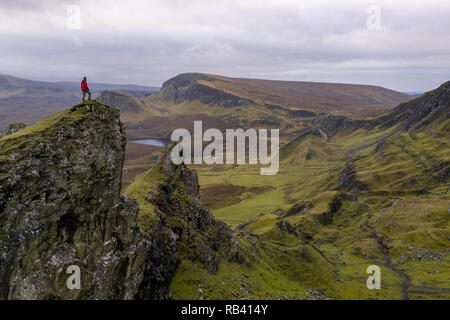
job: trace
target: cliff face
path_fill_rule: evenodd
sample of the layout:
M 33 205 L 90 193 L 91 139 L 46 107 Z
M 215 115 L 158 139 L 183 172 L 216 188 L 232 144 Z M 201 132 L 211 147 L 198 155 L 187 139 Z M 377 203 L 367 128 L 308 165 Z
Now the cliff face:
M 396 126 L 403 131 L 415 132 L 435 127 L 445 122 L 450 116 L 450 80 L 437 88 L 409 101 L 402 103 L 397 106 L 388 114 L 374 119 L 351 119 L 345 116 L 327 115 L 313 120 L 313 122 L 324 130 L 331 136 L 339 132 L 351 132 L 360 129 L 365 129 L 369 130 L 377 127 L 384 129 Z
M 119 91 L 113 90 L 106 90 L 101 93 L 96 99 L 96 101 L 114 108 L 119 108 L 121 115 L 121 120 L 125 123 L 131 123 L 144 120 L 151 117 L 155 116 L 160 115 L 160 112 L 147 105 L 140 99 L 126 92 Z
M 133 257 L 146 247 L 145 240 L 138 235 L 135 219 L 139 207 L 136 202 L 120 195 L 122 166 L 124 157 L 125 135 L 118 112 L 101 105 L 94 105 L 94 112 L 87 112 L 87 105 L 80 105 L 67 112 L 60 113 L 34 126 L 0 140 L 1 155 L 0 170 L 0 212 L 5 235 L 0 242 L 0 272 L 1 286 L 0 297 L 6 299 L 91 298 L 115 298 L 134 294 L 138 273 L 130 276 L 127 272 L 132 266 Z M 81 268 L 81 290 L 68 290 L 66 285 L 67 267 L 74 264 Z
M 211 79 L 210 76 L 204 74 L 186 73 L 177 76 L 169 80 L 164 83 L 161 92 L 161 96 L 165 98 L 173 101 L 173 103 L 178 104 L 186 101 L 190 102 L 198 100 L 203 104 L 209 105 L 210 104 L 216 104 L 227 108 L 231 108 L 248 104 L 256 103 L 250 99 L 241 97 L 237 95 L 218 89 L 206 84 Z
M 203 230 L 210 230 L 216 223 L 211 215 L 199 205 L 181 211 L 174 207 L 176 200 L 167 200 L 171 190 L 161 187 L 157 204 L 164 210 L 156 212 L 152 224 L 139 225 L 138 218 L 139 207 L 136 201 L 120 194 L 125 142 L 125 133 L 118 111 L 91 101 L 56 114 L 35 125 L 0 140 L 0 299 L 105 299 L 164 298 L 168 296 L 168 287 L 179 260 L 175 243 L 183 241 L 188 246 L 191 239 L 186 234 L 187 226 L 177 223 L 176 227 L 168 224 L 163 216 L 173 216 L 173 220 L 187 221 L 197 237 L 195 243 L 202 243 Z M 165 164 L 168 177 L 179 169 L 192 185 L 182 194 L 186 202 L 197 197 L 198 184 L 193 174 L 183 167 L 169 167 Z M 81 270 L 81 288 L 72 290 L 67 287 L 68 266 L 77 265 Z M 219 247 L 207 242 L 203 248 L 212 257 L 218 257 Z M 232 243 L 232 236 L 222 227 L 225 243 Z M 182 177 L 178 175 L 173 182 L 176 186 Z M 157 185 L 167 183 L 162 180 L 153 182 Z M 198 252 L 203 257 L 209 256 Z
M 450 81 L 448 81 L 439 87 L 420 96 L 414 99 L 399 105 L 388 115 L 377 119 L 378 123 L 385 128 L 401 123 L 402 128 L 413 132 L 431 127 L 443 122 L 450 117 Z

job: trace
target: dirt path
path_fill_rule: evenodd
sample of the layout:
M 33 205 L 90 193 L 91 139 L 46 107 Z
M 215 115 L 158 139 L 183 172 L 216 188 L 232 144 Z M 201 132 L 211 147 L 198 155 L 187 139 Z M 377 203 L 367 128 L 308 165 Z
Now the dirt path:
M 382 235 L 376 232 L 376 230 L 370 225 L 369 221 L 373 214 L 369 213 L 365 222 L 365 226 L 370 230 L 372 238 L 373 238 L 377 241 L 378 247 L 380 251 L 383 255 L 386 261 L 385 266 L 397 274 L 401 278 L 403 279 L 402 284 L 402 294 L 403 300 L 409 300 L 408 292 L 411 285 L 411 279 L 404 271 L 399 269 L 393 264 L 389 254 L 389 249 L 384 243 L 385 237 Z

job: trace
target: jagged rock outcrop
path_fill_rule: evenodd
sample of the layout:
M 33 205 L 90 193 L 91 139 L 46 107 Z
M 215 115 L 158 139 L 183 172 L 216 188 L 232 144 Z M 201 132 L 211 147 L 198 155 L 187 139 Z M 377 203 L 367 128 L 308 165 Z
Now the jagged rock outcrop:
M 362 182 L 357 179 L 356 172 L 353 163 L 349 161 L 340 173 L 338 179 L 338 183 L 337 190 L 344 191 L 352 193 L 357 193 L 368 190 L 368 185 Z
M 373 120 L 382 127 L 385 128 L 400 124 L 401 128 L 404 130 L 409 130 L 413 132 L 426 128 L 431 125 L 436 125 L 440 122 L 444 121 L 450 117 L 450 81 L 447 81 L 438 88 L 428 92 L 412 100 L 399 105 L 388 115 Z
M 94 112 L 87 112 L 88 104 L 82 104 L 69 111 L 59 113 L 14 135 L 7 136 L 0 141 L 0 214 L 4 236 L 0 241 L 0 297 L 4 299 L 64 299 L 87 298 L 98 299 L 121 298 L 133 293 L 139 277 L 139 271 L 129 272 L 133 266 L 134 257 L 147 246 L 145 239 L 139 236 L 135 219 L 138 209 L 137 202 L 120 195 L 122 166 L 124 158 L 125 130 L 119 119 L 119 112 L 105 106 L 97 105 Z M 81 268 L 81 290 L 69 290 L 66 285 L 66 271 L 71 264 Z
M 299 203 L 301 204 L 296 204 L 292 207 L 286 211 L 281 214 L 281 217 L 286 218 L 292 216 L 304 214 L 309 211 L 313 207 L 312 203 L 308 201 L 309 202 Z
M 353 197 L 347 194 L 340 192 L 333 196 L 333 197 L 329 203 L 328 204 L 328 210 L 318 215 L 319 222 L 323 225 L 328 225 L 332 223 L 334 214 L 340 209 L 344 200 L 348 200 L 350 199 L 354 200 Z
M 167 154 L 159 165 L 172 184 L 162 177 L 152 177 L 152 182 L 158 190 L 153 201 L 157 207 L 152 224 L 145 224 L 146 219 L 141 219 L 137 201 L 121 195 L 121 180 L 125 143 L 125 130 L 119 119 L 119 111 L 95 102 L 88 102 L 54 115 L 17 133 L 0 139 L 0 299 L 156 299 L 169 297 L 168 288 L 181 256 L 180 250 L 194 248 L 191 258 L 200 260 L 214 273 L 221 258 L 232 259 L 238 255 L 238 246 L 227 227 L 216 222 L 211 214 L 202 206 L 198 196 L 198 182 L 195 174 L 183 166 L 175 166 L 167 162 Z M 69 266 L 78 266 L 81 271 L 81 288 L 70 290 L 66 284 Z M 182 193 L 178 187 L 183 182 L 187 186 Z

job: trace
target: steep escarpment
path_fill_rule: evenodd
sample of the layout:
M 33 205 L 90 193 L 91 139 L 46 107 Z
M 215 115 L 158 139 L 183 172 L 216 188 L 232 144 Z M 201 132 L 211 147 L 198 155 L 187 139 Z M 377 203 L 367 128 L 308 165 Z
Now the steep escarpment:
M 246 98 L 222 89 L 215 87 L 211 81 L 211 77 L 205 74 L 189 73 L 185 74 L 182 74 L 165 82 L 160 94 L 166 99 L 172 100 L 176 104 L 183 102 L 190 102 L 198 100 L 203 104 L 209 105 L 207 104 L 219 105 L 227 108 L 240 106 L 245 104 L 254 103 L 251 99 Z
M 134 219 L 138 210 L 137 202 L 120 195 L 122 166 L 124 158 L 125 130 L 119 119 L 119 112 L 99 104 L 82 104 L 46 119 L 39 123 L 0 140 L 0 214 L 5 235 L 0 241 L 0 281 L 1 286 L 0 297 L 4 299 L 121 298 L 135 293 L 139 275 L 139 270 L 132 274 L 126 271 L 132 267 L 134 258 L 140 251 L 145 252 L 146 242 L 139 234 Z M 66 285 L 66 270 L 71 264 L 81 268 L 81 290 L 69 290 Z
M 266 105 L 286 108 L 295 112 L 299 110 L 299 115 L 292 114 L 292 116 L 303 117 L 304 111 L 315 112 L 334 112 L 343 110 L 353 112 L 357 109 L 389 109 L 401 102 L 408 100 L 408 95 L 379 87 L 372 86 L 326 83 L 301 82 L 293 81 L 281 81 L 233 78 L 209 74 L 193 73 L 185 73 L 177 76 L 165 82 L 159 95 L 179 103 L 184 100 L 199 99 L 204 103 L 216 102 L 233 102 L 233 104 L 222 104 L 222 106 L 229 107 L 236 106 L 235 102 L 239 104 L 252 103 L 262 106 Z M 312 116 L 309 112 L 307 116 Z
M 159 166 L 176 186 L 183 181 L 190 186 L 180 192 L 159 175 L 152 178 L 152 184 L 161 186 L 154 202 L 160 210 L 155 212 L 154 219 L 143 219 L 141 214 L 146 208 L 144 203 L 140 213 L 138 202 L 120 194 L 125 142 L 125 130 L 119 118 L 119 111 L 95 102 L 90 101 L 54 115 L 32 126 L 0 139 L 0 299 L 148 299 L 169 297 L 168 288 L 180 258 L 179 248 L 192 248 L 192 257 L 202 259 L 211 272 L 215 271 L 221 258 L 233 258 L 237 253 L 237 247 L 228 228 L 217 223 L 208 211 L 203 208 L 199 200 L 195 174 L 182 167 L 170 165 L 163 160 Z M 66 283 L 69 275 L 67 271 L 70 266 L 79 267 L 81 272 L 81 287 L 70 291 Z
M 427 128 L 432 125 L 436 125 L 445 121 L 450 117 L 450 80 L 436 89 L 428 92 L 423 95 L 412 100 L 401 104 L 395 108 L 388 116 L 381 117 L 375 121 L 383 127 L 389 127 L 400 123 L 403 129 L 415 131 Z

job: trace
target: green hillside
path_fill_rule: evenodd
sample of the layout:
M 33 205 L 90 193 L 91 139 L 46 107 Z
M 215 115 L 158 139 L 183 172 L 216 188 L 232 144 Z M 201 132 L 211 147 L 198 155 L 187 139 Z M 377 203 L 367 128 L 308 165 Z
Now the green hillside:
M 313 126 L 299 130 L 296 136 L 282 145 L 280 172 L 274 176 L 260 176 L 258 168 L 250 166 L 197 166 L 204 201 L 209 204 L 217 218 L 234 227 L 241 225 L 235 233 L 256 237 L 269 247 L 273 245 L 287 255 L 273 260 L 286 263 L 287 269 L 270 270 L 279 277 L 296 274 L 290 269 L 299 263 L 288 254 L 298 249 L 295 244 L 307 244 L 322 254 L 326 261 L 316 265 L 317 277 L 325 277 L 320 268 L 329 263 L 334 272 L 326 284 L 319 281 L 314 283 L 316 288 L 322 288 L 327 296 L 335 298 L 363 299 L 368 298 L 417 299 L 446 298 L 450 296 L 449 268 L 450 264 L 448 202 L 450 147 L 449 131 L 450 85 L 446 84 L 421 97 L 399 106 L 389 115 L 364 122 L 348 119 L 345 125 L 329 136 L 325 131 L 333 119 L 315 121 Z M 371 291 L 365 287 L 366 269 L 372 263 L 382 268 L 383 290 Z M 179 283 L 172 284 L 175 290 L 184 283 L 186 274 L 179 272 Z M 253 280 L 255 287 L 266 280 L 261 275 Z M 282 236 L 284 222 L 291 232 Z M 197 282 L 207 281 L 195 273 Z M 208 280 L 211 290 L 216 284 Z M 227 197 L 217 195 L 226 191 Z

